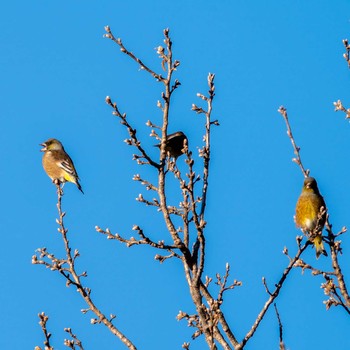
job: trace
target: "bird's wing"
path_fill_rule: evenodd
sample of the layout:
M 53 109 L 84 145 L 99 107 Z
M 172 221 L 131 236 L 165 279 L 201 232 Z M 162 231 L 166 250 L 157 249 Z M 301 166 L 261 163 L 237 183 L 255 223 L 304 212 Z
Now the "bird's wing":
M 78 178 L 78 176 L 73 163 L 69 156 L 68 155 L 62 160 L 58 160 L 56 163 L 57 165 L 69 174 L 73 176 Z

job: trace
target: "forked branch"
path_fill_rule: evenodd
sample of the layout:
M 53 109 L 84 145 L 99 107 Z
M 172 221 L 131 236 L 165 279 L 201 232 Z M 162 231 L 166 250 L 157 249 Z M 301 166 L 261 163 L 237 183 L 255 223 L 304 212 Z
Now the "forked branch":
M 92 324 L 101 323 L 105 325 L 109 329 L 111 333 L 118 337 L 127 348 L 132 350 L 136 350 L 135 345 L 111 322 L 115 316 L 108 318 L 102 313 L 92 300 L 90 288 L 84 286 L 82 282 L 82 278 L 87 276 L 87 273 L 78 274 L 75 265 L 76 260 L 79 256 L 79 253 L 76 249 L 73 253 L 67 236 L 68 230 L 65 226 L 64 221 L 65 212 L 62 211 L 61 201 L 62 203 L 63 189 L 57 184 L 57 191 L 58 199 L 57 206 L 59 218 L 56 220 L 58 225 L 58 230 L 61 234 L 65 249 L 66 256 L 63 258 L 57 258 L 44 248 L 37 249 L 38 253 L 32 257 L 32 264 L 40 264 L 45 266 L 53 271 L 57 271 L 65 278 L 67 287 L 73 285 L 88 305 L 87 309 L 82 310 L 83 314 L 91 310 L 97 317 L 90 320 Z

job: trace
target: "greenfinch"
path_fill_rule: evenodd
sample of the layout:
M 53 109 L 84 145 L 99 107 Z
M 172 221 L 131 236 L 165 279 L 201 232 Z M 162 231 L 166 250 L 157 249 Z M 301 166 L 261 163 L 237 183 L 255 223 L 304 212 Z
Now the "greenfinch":
M 310 241 L 314 244 L 316 252 L 316 258 L 318 259 L 321 254 L 327 256 L 322 240 L 322 232 L 326 218 L 326 205 L 324 200 L 319 191 L 316 180 L 311 177 L 307 177 L 304 181 L 303 188 L 296 205 L 296 210 L 295 221 L 297 226 L 308 233 Z
M 44 146 L 41 150 L 44 154 L 42 159 L 43 167 L 47 174 L 52 180 L 54 183 L 59 184 L 67 182 L 71 182 L 75 184 L 82 193 L 84 193 L 80 184 L 78 175 L 72 160 L 69 155 L 65 152 L 64 148 L 61 142 L 53 138 L 51 138 L 39 145 Z

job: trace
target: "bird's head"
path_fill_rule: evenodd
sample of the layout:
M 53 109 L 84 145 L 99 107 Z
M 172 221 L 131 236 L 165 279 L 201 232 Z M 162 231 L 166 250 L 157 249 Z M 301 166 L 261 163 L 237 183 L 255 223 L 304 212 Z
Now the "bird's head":
M 40 150 L 43 152 L 55 150 L 62 150 L 63 148 L 61 142 L 56 139 L 52 138 L 51 138 L 46 141 L 43 143 L 39 145 L 44 147 Z
M 303 187 L 303 191 L 308 192 L 315 193 L 319 193 L 318 187 L 315 178 L 311 177 L 306 177 L 308 178 L 305 178 Z

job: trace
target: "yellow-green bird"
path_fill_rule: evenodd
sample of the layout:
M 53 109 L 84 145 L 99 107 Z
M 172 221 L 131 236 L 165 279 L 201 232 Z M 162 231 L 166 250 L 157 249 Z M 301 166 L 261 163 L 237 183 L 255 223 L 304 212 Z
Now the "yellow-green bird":
M 188 145 L 188 141 L 186 135 L 181 131 L 179 131 L 174 133 L 167 135 L 167 137 L 165 145 L 165 150 L 169 157 L 171 157 L 175 158 L 175 160 L 184 153 L 185 142 Z M 160 148 L 160 144 L 157 144 L 156 147 Z
M 61 142 L 53 138 L 51 138 L 46 141 L 40 145 L 44 147 L 40 150 L 44 153 L 42 161 L 44 169 L 49 177 L 51 178 L 54 183 L 63 184 L 66 182 L 71 182 L 75 184 L 82 193 L 84 193 L 80 184 L 78 175 L 72 160 L 69 155 L 65 152 L 64 148 Z
M 321 254 L 327 256 L 322 240 L 322 232 L 326 218 L 326 205 L 324 200 L 319 191 L 316 180 L 312 177 L 307 177 L 304 181 L 303 188 L 296 205 L 296 210 L 295 221 L 297 226 L 308 233 L 310 239 L 314 244 L 316 251 L 316 258 L 318 259 Z M 323 206 L 323 213 L 320 218 L 321 209 Z

